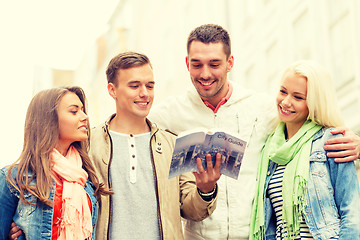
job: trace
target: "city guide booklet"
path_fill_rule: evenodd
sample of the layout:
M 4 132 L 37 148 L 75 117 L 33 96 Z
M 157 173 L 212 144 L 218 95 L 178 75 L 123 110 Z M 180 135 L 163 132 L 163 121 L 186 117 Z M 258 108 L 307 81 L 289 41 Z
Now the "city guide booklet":
M 186 131 L 179 134 L 176 140 L 169 172 L 169 179 L 185 172 L 198 172 L 196 161 L 197 157 L 201 158 L 204 169 L 206 169 L 206 161 L 205 157 L 207 153 L 211 153 L 213 165 L 215 167 L 216 155 L 217 152 L 221 153 L 221 166 L 220 173 L 228 176 L 237 180 L 239 174 L 241 163 L 243 158 L 246 145 L 246 142 L 233 133 L 228 133 L 224 131 L 216 129 L 208 130 L 201 128 Z

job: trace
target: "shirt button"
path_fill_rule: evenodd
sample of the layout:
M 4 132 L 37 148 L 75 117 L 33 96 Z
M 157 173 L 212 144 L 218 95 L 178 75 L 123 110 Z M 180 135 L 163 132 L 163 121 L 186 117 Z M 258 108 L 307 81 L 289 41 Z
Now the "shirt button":
M 135 166 L 132 166 L 132 170 L 135 170 Z
M 130 134 L 130 137 L 133 137 L 133 134 Z
M 132 158 L 135 158 L 135 155 L 132 155 Z

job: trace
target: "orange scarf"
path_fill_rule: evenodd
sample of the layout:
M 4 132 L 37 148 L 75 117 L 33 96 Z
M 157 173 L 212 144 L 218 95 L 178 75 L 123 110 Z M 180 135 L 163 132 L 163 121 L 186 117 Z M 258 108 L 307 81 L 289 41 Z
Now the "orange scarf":
M 57 184 L 63 185 L 62 202 L 62 220 L 60 226 L 60 233 L 59 240 L 71 239 L 76 240 L 83 240 L 91 237 L 92 233 L 92 221 L 91 212 L 87 200 L 87 196 L 84 188 L 88 175 L 84 169 L 82 169 L 82 160 L 78 152 L 75 147 L 71 146 L 68 151 L 65 157 L 62 155 L 54 148 L 50 155 L 52 167 L 51 168 L 52 175 Z

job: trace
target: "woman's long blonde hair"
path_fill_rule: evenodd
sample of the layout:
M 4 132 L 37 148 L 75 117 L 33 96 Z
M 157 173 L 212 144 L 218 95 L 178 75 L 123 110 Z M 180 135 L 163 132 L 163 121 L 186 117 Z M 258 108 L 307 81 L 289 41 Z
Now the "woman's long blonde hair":
M 25 121 L 23 150 L 18 160 L 10 166 L 7 175 L 7 180 L 13 187 L 19 191 L 20 200 L 25 203 L 32 204 L 25 197 L 25 193 L 29 193 L 34 195 L 42 202 L 50 206 L 54 203 L 50 199 L 50 191 L 55 185 L 50 173 L 50 154 L 59 140 L 59 132 L 58 109 L 60 101 L 64 95 L 70 92 L 75 93 L 83 104 L 85 114 L 86 112 L 86 98 L 83 90 L 79 87 L 61 87 L 41 91 L 34 96 L 29 105 L 27 112 Z M 73 142 L 72 144 L 78 151 L 82 159 L 83 164 L 83 168 L 88 174 L 89 180 L 93 183 L 95 190 L 95 194 L 98 198 L 102 194 L 109 194 L 109 192 L 103 188 L 95 174 L 95 170 L 91 162 L 87 153 L 90 140 Z M 34 180 L 35 184 L 29 184 Z M 86 124 L 90 130 L 89 123 Z M 16 178 L 13 177 L 15 173 L 16 171 Z M 91 136 L 89 131 L 88 138 Z
M 316 62 L 312 60 L 301 60 L 294 63 L 284 70 L 281 80 L 282 82 L 286 74 L 291 71 L 297 74 L 306 78 L 307 82 L 307 104 L 309 111 L 308 119 L 312 120 L 318 124 L 327 127 L 338 127 L 344 125 L 343 120 L 341 116 L 340 110 L 337 103 L 336 90 L 331 79 L 330 74 L 327 70 Z

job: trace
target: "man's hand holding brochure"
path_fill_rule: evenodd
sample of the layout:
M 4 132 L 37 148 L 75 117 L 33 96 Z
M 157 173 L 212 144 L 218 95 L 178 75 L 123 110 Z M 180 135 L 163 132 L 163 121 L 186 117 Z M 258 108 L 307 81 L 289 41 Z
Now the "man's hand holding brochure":
M 182 132 L 177 137 L 174 149 L 169 174 L 169 179 L 185 172 L 199 172 L 196 160 L 199 157 L 205 170 L 207 165 L 206 160 L 206 154 L 210 154 L 212 159 L 212 165 L 215 167 L 216 153 L 221 153 L 221 164 L 220 173 L 228 176 L 237 179 L 246 147 L 246 142 L 239 138 L 236 134 L 224 132 L 224 131 L 216 129 L 210 130 L 200 129 L 198 128 L 193 130 Z

